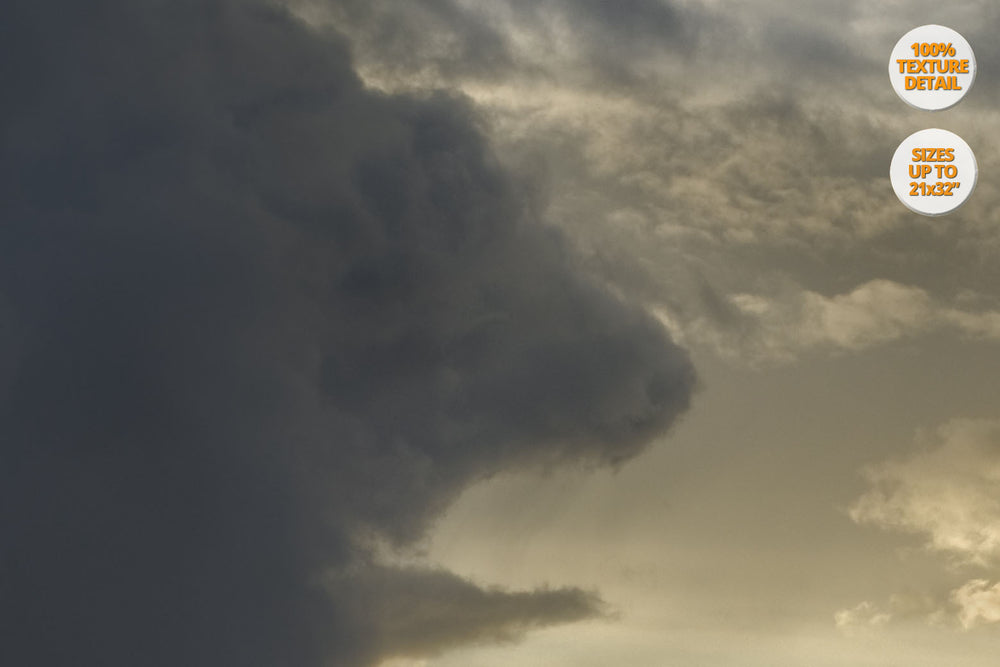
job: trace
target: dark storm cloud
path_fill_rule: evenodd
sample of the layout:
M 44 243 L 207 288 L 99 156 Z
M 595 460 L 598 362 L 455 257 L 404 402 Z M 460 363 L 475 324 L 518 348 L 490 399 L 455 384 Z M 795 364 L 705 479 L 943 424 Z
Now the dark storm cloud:
M 535 221 L 527 191 L 495 164 L 465 103 L 443 96 L 418 99 L 377 95 L 360 86 L 338 38 L 309 31 L 282 12 L 254 1 L 99 1 L 90 3 L 14 1 L 0 26 L 2 161 L 0 185 L 0 495 L 3 628 L 0 663 L 23 665 L 357 665 L 394 653 L 427 654 L 469 639 L 512 637 L 534 625 L 572 620 L 601 612 L 595 598 L 576 590 L 485 591 L 449 574 L 373 566 L 369 539 L 407 544 L 466 486 L 507 467 L 578 461 L 616 463 L 635 455 L 686 408 L 694 379 L 688 359 L 645 314 L 598 289 L 578 272 L 558 237 Z

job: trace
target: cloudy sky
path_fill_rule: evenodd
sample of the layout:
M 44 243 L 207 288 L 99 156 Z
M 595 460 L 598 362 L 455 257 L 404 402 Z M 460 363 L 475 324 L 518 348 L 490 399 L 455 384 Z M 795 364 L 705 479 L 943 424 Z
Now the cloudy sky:
M 999 9 L 990 3 L 659 0 L 182 0 L 11 1 L 0 26 L 0 467 L 0 623 L 14 630 L 0 646 L 0 662 L 17 665 L 267 667 L 994 665 L 1000 627 L 1000 192 L 990 175 L 1000 172 Z M 938 219 L 913 214 L 894 197 L 887 174 L 893 150 L 908 134 L 932 126 L 957 132 L 977 153 L 978 188 L 962 209 Z M 957 107 L 933 114 L 908 107 L 889 87 L 887 57 L 900 35 L 927 22 L 951 26 L 972 44 L 979 66 L 975 87 Z

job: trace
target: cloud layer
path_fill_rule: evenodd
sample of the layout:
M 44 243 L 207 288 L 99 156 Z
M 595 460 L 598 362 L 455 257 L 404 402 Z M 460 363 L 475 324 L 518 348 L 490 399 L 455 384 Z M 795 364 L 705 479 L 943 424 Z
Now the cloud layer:
M 889 158 L 901 139 L 923 126 L 885 82 L 885 58 L 890 47 L 911 24 L 912 16 L 898 7 L 872 9 L 860 4 L 757 2 L 734 8 L 708 0 L 605 3 L 564 1 L 388 0 L 346 6 L 315 0 L 288 0 L 311 19 L 345 27 L 366 81 L 390 91 L 445 86 L 466 92 L 486 111 L 505 160 L 528 172 L 552 195 L 549 213 L 586 258 L 590 270 L 624 293 L 662 311 L 691 344 L 731 360 L 793 359 L 806 352 L 866 348 L 877 338 L 884 342 L 951 325 L 932 324 L 893 335 L 887 328 L 805 331 L 810 342 L 777 340 L 764 321 L 757 336 L 754 322 L 722 317 L 709 293 L 758 295 L 784 313 L 869 286 L 889 283 L 924 292 L 939 304 L 968 289 L 996 297 L 997 191 L 984 180 L 967 206 L 952 216 L 930 220 L 910 213 L 893 196 L 887 176 Z M 975 2 L 945 10 L 923 2 L 921 17 L 963 29 L 984 64 L 998 59 L 987 28 L 996 12 Z M 974 95 L 949 114 L 949 125 L 976 148 L 983 174 L 994 169 L 991 133 L 978 117 L 989 86 L 977 87 Z

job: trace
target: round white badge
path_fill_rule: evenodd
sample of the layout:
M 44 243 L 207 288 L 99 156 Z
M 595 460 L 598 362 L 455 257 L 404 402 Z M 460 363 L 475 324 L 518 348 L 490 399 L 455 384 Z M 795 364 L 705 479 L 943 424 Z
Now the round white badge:
M 918 27 L 905 34 L 897 43 L 891 53 L 888 68 L 890 80 L 895 91 L 907 104 L 918 109 L 934 111 L 946 109 L 958 103 L 973 85 L 976 73 L 976 60 L 970 45 L 958 32 L 943 26 L 931 24 Z
M 978 166 L 972 150 L 962 138 L 947 130 L 933 128 L 919 131 L 906 138 L 895 151 L 890 167 L 890 178 L 893 189 L 902 203 L 917 213 L 933 216 L 946 214 L 956 209 L 966 201 L 975 187 L 978 174 Z

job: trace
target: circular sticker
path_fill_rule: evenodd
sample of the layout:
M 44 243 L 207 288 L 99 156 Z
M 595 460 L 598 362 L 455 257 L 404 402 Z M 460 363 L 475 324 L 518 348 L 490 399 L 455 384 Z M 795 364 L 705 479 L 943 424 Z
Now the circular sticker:
M 978 174 L 978 166 L 972 150 L 962 138 L 947 130 L 933 128 L 919 131 L 906 138 L 895 151 L 890 166 L 890 179 L 895 193 L 902 203 L 917 213 L 933 216 L 946 214 L 956 209 L 966 201 L 975 187 Z
M 918 109 L 934 111 L 946 109 L 958 103 L 973 85 L 976 73 L 976 61 L 970 45 L 958 32 L 943 26 L 931 24 L 918 27 L 905 34 L 897 43 L 891 53 L 888 68 L 889 76 L 894 90 L 907 104 Z

